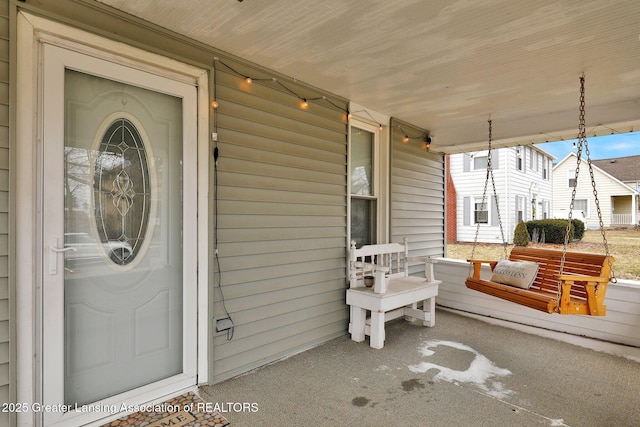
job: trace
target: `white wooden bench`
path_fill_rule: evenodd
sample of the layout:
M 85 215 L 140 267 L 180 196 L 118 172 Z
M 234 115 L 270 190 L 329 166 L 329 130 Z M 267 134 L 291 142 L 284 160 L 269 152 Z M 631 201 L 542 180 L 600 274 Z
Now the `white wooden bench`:
M 435 298 L 438 293 L 438 285 L 442 282 L 434 279 L 432 263 L 437 262 L 427 257 L 408 257 L 408 239 L 404 238 L 402 244 L 396 243 L 363 246 L 357 250 L 355 241 L 351 241 L 350 256 L 350 287 L 347 291 L 346 301 L 350 308 L 350 319 L 349 330 L 352 340 L 359 342 L 365 341 L 365 335 L 370 335 L 370 346 L 379 350 L 384 346 L 385 336 L 384 322 L 404 316 L 408 320 L 421 320 L 424 326 L 431 327 L 435 325 Z M 425 267 L 424 277 L 409 276 L 409 262 L 423 262 Z M 374 276 L 375 284 L 371 287 L 366 287 L 363 279 L 368 276 Z M 417 306 L 422 301 L 422 308 Z

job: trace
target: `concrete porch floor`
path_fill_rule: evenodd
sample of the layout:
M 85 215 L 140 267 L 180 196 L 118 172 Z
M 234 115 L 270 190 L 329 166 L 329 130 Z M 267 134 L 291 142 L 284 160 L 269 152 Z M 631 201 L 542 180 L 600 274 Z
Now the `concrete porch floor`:
M 315 348 L 249 373 L 199 390 L 203 400 L 222 405 L 222 414 L 234 427 L 249 426 L 538 426 L 640 426 L 640 362 L 565 342 L 573 337 L 559 334 L 563 341 L 522 332 L 438 309 L 435 328 L 426 328 L 400 320 L 387 323 L 385 347 L 380 350 L 370 349 L 368 341 L 356 344 L 346 335 Z M 243 411 L 238 403 L 253 404 Z M 638 349 L 628 348 L 632 358 Z M 622 355 L 626 348 L 617 346 Z

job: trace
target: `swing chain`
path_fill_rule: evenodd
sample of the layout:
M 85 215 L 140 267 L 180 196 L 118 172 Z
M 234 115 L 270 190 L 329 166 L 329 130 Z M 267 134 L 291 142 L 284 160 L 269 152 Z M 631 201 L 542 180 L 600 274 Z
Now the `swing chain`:
M 610 271 L 610 280 L 613 284 L 617 282 L 612 266 L 608 243 L 606 238 L 604 225 L 598 197 L 596 187 L 595 179 L 586 135 L 585 112 L 585 79 L 584 74 L 580 77 L 580 90 L 579 121 L 577 151 L 577 163 L 574 178 L 574 184 L 569 209 L 567 226 L 565 232 L 565 237 L 560 266 L 559 275 L 563 272 L 572 223 L 572 218 L 580 168 L 583 147 L 584 148 L 587 160 L 594 197 L 599 221 L 600 231 L 602 236 Z M 559 279 L 558 284 L 558 302 L 555 310 L 559 310 L 560 305 L 561 287 L 561 282 Z
M 597 210 L 598 217 L 600 230 L 610 271 L 610 279 L 611 283 L 617 283 L 617 279 L 614 272 L 612 265 L 609 246 L 608 242 L 606 238 L 604 222 L 603 221 L 601 209 L 595 182 L 594 173 L 590 156 L 589 148 L 586 142 L 586 134 L 585 136 L 585 151 L 587 158 L 587 162 L 590 174 L 591 182 L 593 190 L 594 200 Z M 596 290 L 597 292 L 597 285 Z M 577 180 L 576 183 L 577 186 Z
M 504 237 L 504 232 L 500 212 L 495 181 L 493 173 L 492 162 L 492 120 L 488 119 L 488 126 L 489 130 L 488 137 L 487 170 L 481 203 L 482 208 L 489 210 L 489 205 L 486 204 L 488 181 L 491 179 L 494 197 L 494 202 L 496 205 L 496 212 L 502 238 L 505 259 L 508 259 L 507 250 L 507 243 Z M 475 251 L 479 234 L 480 226 L 480 222 L 476 222 L 476 229 L 473 246 L 472 245 L 471 259 L 475 259 Z

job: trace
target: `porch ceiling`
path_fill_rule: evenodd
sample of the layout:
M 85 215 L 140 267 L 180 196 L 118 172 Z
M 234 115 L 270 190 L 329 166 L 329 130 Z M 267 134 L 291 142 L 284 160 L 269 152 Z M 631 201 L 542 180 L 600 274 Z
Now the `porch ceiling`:
M 593 134 L 612 133 L 610 128 L 623 132 L 640 129 L 640 11 L 636 0 L 547 0 L 525 1 L 501 0 L 406 0 L 398 1 L 366 0 L 194 0 L 177 2 L 173 0 L 97 0 L 102 3 L 349 99 L 372 110 L 396 117 L 429 130 L 433 138 L 432 150 L 454 152 L 476 149 L 487 143 L 487 119 L 491 116 L 496 146 L 544 142 L 549 135 L 575 138 L 578 121 L 579 77 L 584 72 L 586 76 L 587 129 Z

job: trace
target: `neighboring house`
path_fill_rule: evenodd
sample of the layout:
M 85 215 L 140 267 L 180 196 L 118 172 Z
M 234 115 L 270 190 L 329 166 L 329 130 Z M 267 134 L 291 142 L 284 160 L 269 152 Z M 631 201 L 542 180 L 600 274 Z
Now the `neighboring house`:
M 516 224 L 521 221 L 550 218 L 552 210 L 552 179 L 551 170 L 553 157 L 544 151 L 534 146 L 520 146 L 492 150 L 492 167 L 497 195 L 497 204 L 494 195 L 493 185 L 489 179 L 484 205 L 482 199 L 487 173 L 487 151 L 450 155 L 450 173 L 455 190 L 454 194 L 448 193 L 448 197 L 455 198 L 457 205 L 457 213 L 454 223 L 448 222 L 449 231 L 455 227 L 458 242 L 473 242 L 478 231 L 477 242 L 503 243 L 500 226 L 501 221 L 505 240 L 511 244 Z
M 639 155 L 621 158 L 597 160 L 592 160 L 593 174 L 604 227 L 623 225 L 637 225 L 640 217 L 639 208 L 639 193 L 640 171 L 638 167 Z M 574 186 L 577 163 L 577 157 L 576 153 L 570 153 L 553 167 L 553 181 L 554 209 L 568 211 Z M 585 158 L 581 159 L 574 203 L 574 210 L 582 210 L 585 214 L 588 228 L 599 228 L 599 222 L 593 189 L 588 165 Z
M 444 256 L 444 156 L 425 149 L 427 131 L 411 124 L 382 115 L 337 96 L 125 14 L 109 12 L 91 2 L 62 0 L 53 2 L 0 2 L 3 17 L 0 71 L 3 78 L 0 193 L 0 262 L 0 401 L 57 405 L 91 404 L 92 411 L 0 412 L 0 425 L 85 424 L 119 412 L 122 404 L 137 405 L 180 393 L 201 384 L 213 384 L 347 334 L 349 311 L 345 301 L 349 241 L 385 243 L 409 237 L 412 256 Z M 301 107 L 297 92 L 314 101 Z M 82 235 L 83 245 L 69 239 Z M 257 77 L 252 85 L 244 76 Z

